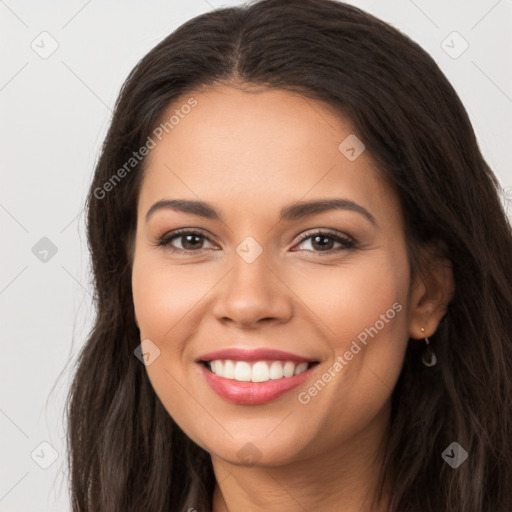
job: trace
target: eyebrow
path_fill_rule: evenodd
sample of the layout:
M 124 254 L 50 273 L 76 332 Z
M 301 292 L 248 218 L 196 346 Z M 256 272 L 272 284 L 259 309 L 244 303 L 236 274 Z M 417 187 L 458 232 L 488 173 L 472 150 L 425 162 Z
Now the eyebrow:
M 343 198 L 330 198 L 328 199 L 305 201 L 291 204 L 285 207 L 280 211 L 279 222 L 298 220 L 328 211 L 335 210 L 345 210 L 357 212 L 367 218 L 373 225 L 378 226 L 375 218 L 369 211 L 357 203 L 351 200 Z M 154 203 L 146 213 L 146 223 L 156 211 L 163 209 L 170 209 L 175 211 L 194 215 L 213 220 L 224 221 L 220 212 L 212 205 L 206 202 L 193 200 L 174 199 L 170 200 L 161 200 Z

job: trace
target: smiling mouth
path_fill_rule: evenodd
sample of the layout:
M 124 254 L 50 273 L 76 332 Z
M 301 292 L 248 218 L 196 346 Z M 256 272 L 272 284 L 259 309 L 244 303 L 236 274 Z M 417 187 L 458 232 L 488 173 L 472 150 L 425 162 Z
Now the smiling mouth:
M 219 377 L 240 382 L 250 382 L 261 383 L 273 380 L 286 379 L 304 373 L 313 366 L 320 363 L 317 361 L 296 363 L 292 361 L 276 360 L 244 361 L 225 360 L 218 359 L 209 361 L 199 361 L 209 371 Z

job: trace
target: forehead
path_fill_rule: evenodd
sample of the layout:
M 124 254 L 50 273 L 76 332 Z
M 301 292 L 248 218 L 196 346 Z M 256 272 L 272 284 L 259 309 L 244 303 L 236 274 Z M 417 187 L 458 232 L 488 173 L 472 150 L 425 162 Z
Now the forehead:
M 264 88 L 244 90 L 219 85 L 214 89 L 186 95 L 172 105 L 163 117 L 164 122 L 174 116 L 172 126 L 168 125 L 147 158 L 146 173 L 142 183 L 139 205 L 146 211 L 154 201 L 173 197 L 208 200 L 227 212 L 232 207 L 269 208 L 301 199 L 341 196 L 377 207 L 395 206 L 393 195 L 367 151 L 363 151 L 355 160 L 350 160 L 339 148 L 346 141 L 357 141 L 351 124 L 328 105 L 293 92 Z M 191 98 L 196 104 L 191 108 L 181 108 L 190 103 Z

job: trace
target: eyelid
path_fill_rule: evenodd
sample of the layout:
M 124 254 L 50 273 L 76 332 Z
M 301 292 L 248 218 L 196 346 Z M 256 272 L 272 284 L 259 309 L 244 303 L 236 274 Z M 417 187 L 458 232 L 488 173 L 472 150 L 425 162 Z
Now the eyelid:
M 338 231 L 327 228 L 315 228 L 307 231 L 300 235 L 298 243 L 302 242 L 303 240 L 316 235 L 320 236 L 321 235 L 326 235 L 330 236 L 334 238 L 340 238 L 354 244 L 357 242 L 350 236 Z
M 298 241 L 294 246 L 294 247 L 315 236 L 318 236 L 330 238 L 341 245 L 341 247 L 334 249 L 330 249 L 326 251 L 316 251 L 308 250 L 307 253 L 312 253 L 316 256 L 320 256 L 324 255 L 326 256 L 338 254 L 344 250 L 356 248 L 357 244 L 356 240 L 349 236 L 335 230 L 316 228 L 315 229 L 307 231 L 301 235 Z
M 182 237 L 186 235 L 193 234 L 199 235 L 212 243 L 219 245 L 210 238 L 212 238 L 207 232 L 200 228 L 179 228 L 181 229 L 172 230 L 161 235 L 157 240 L 155 244 L 158 247 L 162 247 L 172 252 L 176 252 L 189 253 L 198 253 L 205 249 L 201 249 L 194 251 L 183 249 L 175 248 L 173 247 L 169 248 L 166 246 L 170 246 L 170 241 Z
M 336 254 L 342 250 L 350 249 L 356 247 L 357 241 L 352 237 L 338 231 L 327 228 L 313 228 L 301 234 L 298 240 L 293 247 L 300 244 L 306 240 L 315 236 L 320 236 L 329 237 L 342 245 L 341 249 L 330 249 L 327 251 L 316 251 L 308 250 L 307 252 L 319 255 L 323 254 L 328 255 Z M 196 253 L 201 253 L 207 249 L 202 248 L 195 250 L 180 249 L 170 246 L 171 240 L 178 239 L 183 236 L 192 234 L 199 235 L 211 243 L 219 244 L 210 239 L 210 235 L 204 230 L 200 228 L 179 228 L 181 229 L 172 230 L 159 237 L 155 245 L 168 250 L 173 253 L 191 254 Z

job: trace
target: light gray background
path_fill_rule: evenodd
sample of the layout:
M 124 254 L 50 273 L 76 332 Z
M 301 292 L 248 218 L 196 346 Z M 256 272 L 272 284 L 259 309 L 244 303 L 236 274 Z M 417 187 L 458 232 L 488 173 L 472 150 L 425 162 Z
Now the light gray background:
M 140 58 L 185 20 L 217 7 L 242 3 L 212 0 L 124 2 L 83 0 L 45 2 L 0 0 L 0 44 L 1 160 L 0 219 L 2 232 L 0 290 L 2 350 L 0 424 L 1 435 L 0 512 L 69 511 L 63 407 L 70 380 L 70 365 L 81 346 L 92 322 L 91 290 L 88 278 L 88 258 L 82 209 L 96 158 L 110 119 L 111 109 L 124 79 Z M 512 196 L 512 172 L 510 166 L 512 131 L 512 30 L 512 0 L 366 0 L 348 2 L 371 12 L 409 35 L 431 54 L 452 83 L 467 108 L 484 155 L 505 188 L 503 198 Z M 31 250 L 42 237 L 48 237 L 58 250 L 43 263 Z M 46 59 L 31 48 L 31 44 L 41 53 L 51 51 L 52 37 L 58 44 L 57 50 Z M 465 43 L 451 32 L 456 31 L 470 44 L 467 50 L 455 59 Z M 49 464 L 55 454 L 57 458 L 46 470 L 40 466 Z

